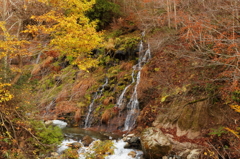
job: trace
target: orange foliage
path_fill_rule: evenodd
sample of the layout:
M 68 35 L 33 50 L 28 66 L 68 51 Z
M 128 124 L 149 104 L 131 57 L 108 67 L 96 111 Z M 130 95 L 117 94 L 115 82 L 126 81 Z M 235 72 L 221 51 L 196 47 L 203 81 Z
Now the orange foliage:
M 45 68 L 50 67 L 50 65 L 53 61 L 55 59 L 51 56 L 49 56 L 39 64 L 35 64 L 33 69 L 31 73 L 31 75 L 35 76 L 35 75 L 39 74 L 40 71 Z
M 81 119 L 82 112 L 81 109 L 77 109 L 75 113 L 74 119 L 76 124 L 80 124 L 79 123 Z
M 80 98 L 83 97 L 88 89 L 89 88 L 95 83 L 95 82 L 94 78 L 90 78 L 92 77 L 84 79 L 83 79 L 74 85 L 72 89 L 72 94 L 76 100 L 76 98 Z
M 69 92 L 66 88 L 64 89 L 59 93 L 58 94 L 56 98 L 56 103 L 58 103 L 58 102 L 67 100 L 68 97 L 69 99 Z
M 152 86 L 152 79 L 150 79 L 148 75 L 149 73 L 148 74 L 149 70 L 147 69 L 150 69 L 146 66 L 144 66 L 141 71 L 141 78 L 140 82 L 138 86 L 138 97 L 141 98 L 143 98 L 141 97 L 145 94 L 143 92 L 149 88 L 153 87 Z
M 133 66 L 133 63 L 129 62 L 122 62 L 120 66 L 120 69 L 123 70 L 131 70 Z
M 114 99 L 115 101 L 114 97 L 109 97 L 103 100 L 103 102 L 104 105 L 109 105 L 110 103 L 114 103 Z
M 102 115 L 101 120 L 102 123 L 107 124 L 108 124 L 109 120 L 118 114 L 118 108 L 114 107 L 113 108 L 107 109 L 106 109 Z
M 101 120 L 102 123 L 107 124 L 108 124 L 108 122 L 111 117 L 111 109 L 107 109 L 107 111 L 106 109 L 102 115 Z
M 48 56 L 57 57 L 60 55 L 59 52 L 52 50 L 48 51 L 43 52 Z
M 61 114 L 66 113 L 75 112 L 77 108 L 76 105 L 76 103 L 69 101 L 62 101 L 56 104 L 55 113 L 57 114 Z

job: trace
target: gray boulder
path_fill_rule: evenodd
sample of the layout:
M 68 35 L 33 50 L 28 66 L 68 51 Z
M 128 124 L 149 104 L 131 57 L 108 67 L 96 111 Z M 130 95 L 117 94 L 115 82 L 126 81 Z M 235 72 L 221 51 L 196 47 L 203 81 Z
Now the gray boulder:
M 147 128 L 142 132 L 141 137 L 141 143 L 142 149 L 144 153 L 146 158 L 153 159 L 160 158 L 169 154 L 169 153 L 172 149 L 172 145 L 167 137 L 163 134 L 161 130 L 157 128 L 149 127 L 151 128 Z

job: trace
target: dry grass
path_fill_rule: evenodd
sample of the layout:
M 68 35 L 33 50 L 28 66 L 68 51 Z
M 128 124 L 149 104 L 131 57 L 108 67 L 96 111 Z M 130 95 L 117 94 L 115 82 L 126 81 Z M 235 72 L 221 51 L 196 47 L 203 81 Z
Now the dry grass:
M 117 80 L 119 80 L 123 78 L 127 72 L 126 71 L 122 71 L 118 73 L 117 76 Z
M 107 109 L 107 111 L 106 109 L 102 115 L 102 118 L 101 119 L 102 123 L 107 124 L 108 124 L 109 121 L 112 115 L 111 111 L 113 111 L 111 109 Z
M 62 101 L 58 103 L 57 104 L 55 110 L 56 114 L 60 114 L 74 112 L 76 111 L 77 107 L 76 108 L 76 103 L 69 101 Z
M 48 56 L 41 64 L 41 68 L 45 68 L 45 67 L 49 66 L 49 64 L 53 61 L 54 57 L 50 56 Z
M 122 62 L 120 66 L 120 69 L 123 70 L 132 70 L 133 64 L 132 62 Z
M 115 107 L 108 109 L 106 109 L 102 115 L 101 122 L 104 124 L 108 124 L 110 119 L 117 115 L 119 111 L 119 109 Z
M 60 93 L 59 92 L 56 98 L 56 103 L 58 103 L 58 102 L 67 100 L 69 96 L 69 91 L 67 89 L 63 89 Z
M 113 97 L 109 97 L 103 100 L 103 102 L 104 105 L 109 105 L 110 103 L 114 103 L 115 102 L 115 98 Z
M 149 78 L 148 71 L 148 67 L 146 66 L 144 66 L 141 71 L 141 78 L 140 82 L 138 86 L 138 97 L 141 98 L 142 98 L 143 94 L 144 96 L 144 91 L 153 86 L 152 84 L 152 80 L 153 79 Z
M 43 62 L 39 64 L 35 64 L 31 73 L 31 75 L 37 75 L 40 71 L 42 69 L 49 66 L 50 62 L 51 64 L 54 58 L 50 56 L 48 56 L 45 60 L 41 61 Z
M 85 79 L 84 79 L 78 82 L 78 83 L 73 86 L 72 90 L 72 94 L 73 98 L 80 98 L 84 96 L 86 92 L 95 82 L 94 78 L 87 78 Z
M 76 110 L 74 118 L 76 124 L 79 124 L 81 120 L 81 118 L 82 112 L 80 108 Z
M 32 70 L 31 75 L 33 75 L 33 76 L 38 74 L 40 72 L 41 68 L 42 67 L 38 64 L 35 64 Z

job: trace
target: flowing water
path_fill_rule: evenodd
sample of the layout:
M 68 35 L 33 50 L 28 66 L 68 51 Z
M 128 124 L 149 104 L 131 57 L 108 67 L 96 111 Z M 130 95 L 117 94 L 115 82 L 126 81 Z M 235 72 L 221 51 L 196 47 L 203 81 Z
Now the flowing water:
M 137 116 L 138 116 L 140 111 L 139 108 L 139 104 L 137 90 L 138 86 L 140 82 L 141 74 L 141 70 L 144 65 L 151 57 L 150 47 L 148 44 L 148 48 L 144 50 L 143 42 L 141 41 L 139 45 L 139 57 L 138 62 L 137 64 L 133 66 L 132 75 L 132 82 L 127 86 L 125 88 L 119 97 L 117 102 L 115 106 L 121 109 L 122 107 L 125 95 L 129 87 L 135 83 L 134 90 L 130 100 L 127 105 L 127 115 L 125 121 L 124 128 L 123 130 L 125 131 L 130 130 L 134 127 L 136 120 Z M 108 84 L 108 80 L 106 77 L 106 83 L 99 88 L 99 91 L 95 92 L 93 99 L 91 103 L 88 108 L 88 112 L 86 117 L 85 120 L 84 128 L 87 128 L 91 126 L 91 114 L 94 108 L 94 104 L 96 99 L 100 97 L 101 97 L 103 91 L 105 86 Z M 136 77 L 136 81 L 135 79 Z
M 94 93 L 92 102 L 90 104 L 88 107 L 88 112 L 86 117 L 85 122 L 84 128 L 87 128 L 91 126 L 91 114 L 93 110 L 95 101 L 96 99 L 100 98 L 104 90 L 104 88 L 108 83 L 108 78 L 106 78 L 106 80 L 104 84 L 100 87 L 99 87 L 98 91 Z
M 141 41 L 140 45 L 139 54 L 139 59 L 137 64 L 133 66 L 133 72 L 138 71 L 137 76 L 136 83 L 134 89 L 134 91 L 132 95 L 130 100 L 127 105 L 127 115 L 124 126 L 124 131 L 130 130 L 134 127 L 136 120 L 137 116 L 138 116 L 140 111 L 139 108 L 139 104 L 137 90 L 138 86 L 140 82 L 141 74 L 141 70 L 144 65 L 151 57 L 150 47 L 148 44 L 148 49 L 145 51 L 143 51 L 143 45 Z
M 109 133 L 104 133 L 87 130 L 82 129 L 78 127 L 72 128 L 66 127 L 67 123 L 64 122 L 59 120 L 54 120 L 53 123 L 61 128 L 63 128 L 63 134 L 64 132 L 66 138 L 62 141 L 61 146 L 60 144 L 57 151 L 60 155 L 61 154 L 65 151 L 64 150 L 68 149 L 70 144 L 76 142 L 78 142 L 82 144 L 82 138 L 87 135 L 92 137 L 95 140 L 87 147 L 81 146 L 83 147 L 79 148 L 78 151 L 79 159 L 86 159 L 86 154 L 93 153 L 93 149 L 94 143 L 99 141 L 100 140 L 112 140 L 114 145 L 114 153 L 111 155 L 105 157 L 105 159 L 141 159 L 143 155 L 143 152 L 139 150 L 133 149 L 125 149 L 124 147 L 127 143 L 120 139 L 119 140 L 120 136 Z M 136 157 L 132 157 L 127 155 L 132 151 L 136 152 Z
M 118 99 L 117 103 L 117 107 L 120 108 L 122 106 L 124 97 L 127 90 L 135 81 L 135 77 L 133 76 L 135 76 L 135 72 L 137 68 L 137 66 L 139 63 L 138 61 L 138 64 L 134 66 L 133 67 L 132 75 L 130 76 L 132 76 L 132 80 L 131 84 L 130 84 L 126 87 L 125 88 Z M 140 41 L 139 48 L 139 52 L 140 54 L 143 50 L 143 43 L 144 42 Z

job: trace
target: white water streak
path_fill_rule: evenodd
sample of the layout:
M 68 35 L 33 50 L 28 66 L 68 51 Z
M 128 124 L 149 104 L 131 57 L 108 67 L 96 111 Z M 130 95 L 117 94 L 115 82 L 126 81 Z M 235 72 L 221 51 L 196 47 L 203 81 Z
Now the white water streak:
M 137 64 L 133 67 L 133 71 L 138 70 L 136 84 L 134 88 L 134 91 L 128 104 L 127 103 L 127 108 L 128 110 L 127 115 L 124 126 L 124 131 L 130 130 L 134 127 L 137 117 L 138 116 L 140 111 L 139 108 L 139 104 L 137 91 L 138 85 L 140 82 L 141 74 L 141 70 L 144 64 L 151 58 L 150 45 L 148 45 L 148 48 L 144 53 L 143 48 L 143 47 L 142 40 L 140 44 L 141 52 L 139 52 L 140 56 Z
M 99 88 L 99 91 L 95 92 L 94 97 L 93 95 L 93 99 L 92 101 L 88 107 L 89 109 L 88 108 L 88 113 L 86 117 L 85 122 L 84 128 L 87 128 L 91 126 L 90 116 L 92 112 L 94 107 L 93 108 L 96 99 L 100 98 L 104 90 L 104 88 L 108 83 L 108 78 L 106 78 L 106 82 Z

